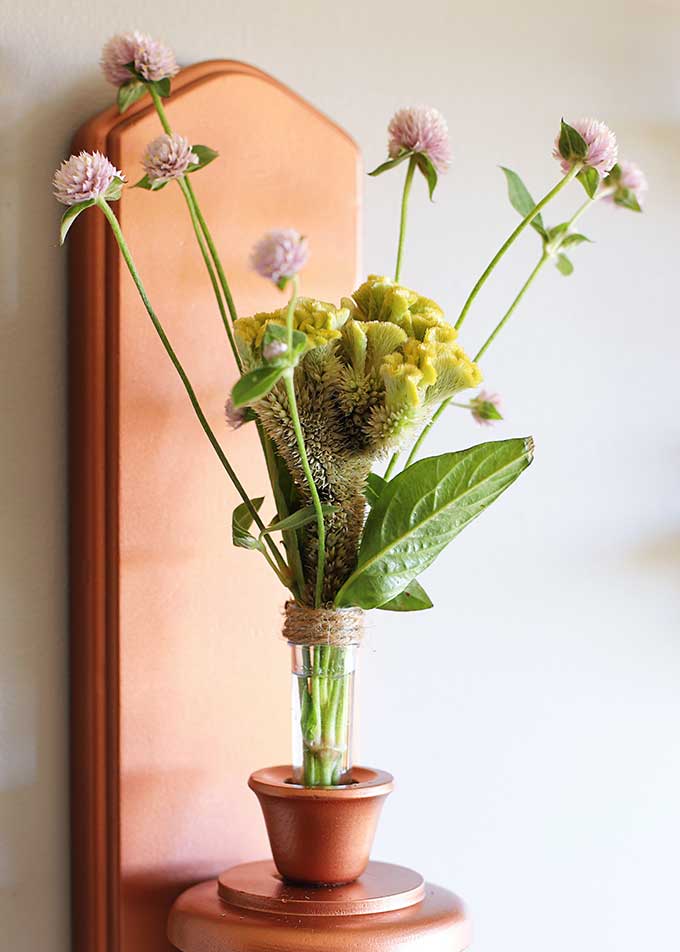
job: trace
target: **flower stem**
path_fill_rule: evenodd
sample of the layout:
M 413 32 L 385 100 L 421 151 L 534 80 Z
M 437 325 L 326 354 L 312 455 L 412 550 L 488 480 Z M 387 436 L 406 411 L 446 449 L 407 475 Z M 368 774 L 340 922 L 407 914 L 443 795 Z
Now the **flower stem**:
M 218 253 L 213 239 L 202 213 L 191 182 L 185 176 L 186 193 L 193 204 L 193 209 L 203 234 L 216 269 L 232 322 L 236 321 L 237 313 L 229 285 Z M 149 86 L 154 105 L 163 129 L 168 134 L 172 134 L 172 128 L 167 117 L 161 98 L 154 86 Z
M 479 361 L 513 314 L 527 291 L 547 262 L 555 256 L 576 222 L 592 205 L 606 195 L 609 191 L 604 190 L 591 198 L 588 198 L 576 211 L 568 221 L 567 226 L 550 249 L 545 247 L 542 255 L 507 311 L 474 357 L 475 362 Z M 451 397 L 443 402 L 423 429 L 412 448 L 406 463 L 407 467 L 414 459 L 432 427 L 447 407 L 453 401 Z M 390 466 L 396 461 L 393 456 Z M 453 404 L 459 406 L 463 404 Z
M 316 515 L 318 541 L 317 570 L 315 588 L 315 607 L 321 607 L 324 576 L 325 558 L 325 529 L 324 516 L 318 491 L 311 470 L 306 450 L 296 399 L 294 383 L 294 368 L 290 367 L 283 375 L 283 380 L 289 404 L 290 413 L 304 475 L 307 481 Z M 293 277 L 291 298 L 288 305 L 286 322 L 288 345 L 288 353 L 292 355 L 293 325 L 294 310 L 298 292 L 298 284 L 297 277 Z
M 475 362 L 480 359 L 511 317 L 527 291 L 544 266 L 551 258 L 550 254 L 544 251 L 539 260 L 505 314 L 488 337 L 474 358 Z
M 196 239 L 208 273 L 222 319 L 229 341 L 233 355 L 240 373 L 244 372 L 242 362 L 236 344 L 232 327 L 228 317 L 212 263 L 206 246 L 197 212 L 196 204 L 188 181 L 183 177 L 177 180 L 181 190 L 185 198 L 190 215 Z
M 538 203 L 532 210 L 520 223 L 506 240 L 483 272 L 470 293 L 466 301 L 455 325 L 456 330 L 460 328 L 465 320 L 468 312 L 477 295 L 497 265 L 518 237 L 543 209 L 568 183 L 574 179 L 582 167 L 582 163 L 575 163 L 570 170 Z
M 131 253 L 120 228 L 117 218 L 105 199 L 98 199 L 97 203 L 102 210 L 108 221 L 126 264 L 148 314 L 166 351 L 184 386 L 193 408 L 205 433 L 215 452 L 258 528 L 261 532 L 266 528 L 262 520 L 221 447 L 201 407 L 196 394 L 186 373 L 169 340 L 160 321 L 154 311 L 133 260 Z M 274 558 L 284 575 L 288 576 L 288 568 L 273 540 L 267 537 Z
M 213 239 L 188 176 L 178 180 L 190 214 L 197 242 L 207 270 L 234 358 L 240 373 L 244 371 L 230 322 L 225 310 L 225 301 L 232 324 L 237 320 L 237 313 L 229 285 Z M 283 500 L 281 494 L 278 490 L 273 447 L 259 420 L 257 424 L 258 434 L 266 462 L 269 477 L 273 490 L 278 511 L 282 517 L 288 513 L 281 512 Z M 149 90 L 161 125 L 165 133 L 172 134 L 172 130 L 161 98 L 156 89 L 150 85 Z M 297 584 L 301 584 L 301 570 L 295 572 Z M 215 276 L 215 269 L 219 279 L 219 286 Z M 294 562 L 300 562 L 297 557 Z M 207 244 L 209 255 L 206 251 Z
M 408 205 L 412 183 L 416 167 L 416 159 L 414 155 L 409 160 L 403 191 L 401 205 L 400 226 L 398 246 L 394 280 L 398 283 L 400 279 L 406 230 L 407 221 Z

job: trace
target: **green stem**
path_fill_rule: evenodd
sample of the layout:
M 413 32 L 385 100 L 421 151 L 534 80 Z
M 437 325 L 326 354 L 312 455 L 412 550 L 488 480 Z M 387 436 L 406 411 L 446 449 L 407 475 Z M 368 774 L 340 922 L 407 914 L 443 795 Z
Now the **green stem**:
M 153 85 L 150 84 L 146 87 L 148 88 L 164 132 L 170 135 L 172 134 L 172 129 L 167 118 L 161 97 Z
M 318 542 L 317 571 L 315 590 L 315 607 L 320 607 L 322 602 L 323 581 L 325 562 L 325 531 L 324 516 L 320 499 L 316 485 L 314 481 L 305 446 L 303 433 L 297 406 L 294 383 L 294 368 L 290 367 L 283 375 L 284 384 L 289 404 L 290 413 L 304 475 L 307 481 L 316 515 Z M 295 276 L 292 280 L 293 288 L 287 311 L 287 329 L 288 351 L 292 355 L 293 325 L 294 308 L 298 292 L 298 283 Z
M 190 215 L 196 238 L 202 256 L 211 282 L 220 313 L 229 341 L 233 355 L 240 373 L 244 372 L 242 362 L 239 355 L 233 331 L 224 303 L 213 265 L 205 243 L 197 211 L 196 203 L 189 182 L 183 177 L 177 180 L 181 190 L 185 198 Z
M 97 203 L 102 210 L 108 221 L 126 264 L 148 314 L 164 347 L 182 382 L 198 419 L 215 452 L 258 528 L 262 531 L 266 528 L 224 452 L 207 420 L 189 379 L 166 334 L 162 325 L 154 311 L 133 260 L 131 253 L 120 228 L 117 218 L 105 199 L 99 199 Z M 279 568 L 287 575 L 288 569 L 272 540 L 268 539 L 271 548 Z
M 517 238 L 551 200 L 570 182 L 574 179 L 582 167 L 582 163 L 575 163 L 570 170 L 538 203 L 532 210 L 520 223 L 506 240 L 479 278 L 469 295 L 455 325 L 456 330 L 461 327 L 474 300 L 490 275 Z
M 510 318 L 533 282 L 546 263 L 551 259 L 551 255 L 544 251 L 541 257 L 503 317 L 501 319 L 475 356 L 474 360 L 478 361 L 483 355 Z M 446 401 L 442 406 L 443 407 L 450 401 Z M 431 422 L 434 422 L 434 416 Z
M 395 273 L 395 282 L 399 283 L 401 272 L 407 220 L 408 205 L 411 188 L 416 166 L 416 159 L 414 155 L 409 160 L 403 191 L 401 204 L 400 225 L 399 237 Z

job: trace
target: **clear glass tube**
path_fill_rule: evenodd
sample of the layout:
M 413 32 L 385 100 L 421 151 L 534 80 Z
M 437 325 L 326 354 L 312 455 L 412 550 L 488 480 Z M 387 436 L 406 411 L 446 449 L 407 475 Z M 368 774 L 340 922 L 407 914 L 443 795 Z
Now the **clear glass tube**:
M 292 725 L 294 781 L 305 786 L 329 786 L 346 784 L 351 780 L 354 683 L 357 645 L 338 647 L 327 645 L 303 646 L 291 644 L 292 662 Z

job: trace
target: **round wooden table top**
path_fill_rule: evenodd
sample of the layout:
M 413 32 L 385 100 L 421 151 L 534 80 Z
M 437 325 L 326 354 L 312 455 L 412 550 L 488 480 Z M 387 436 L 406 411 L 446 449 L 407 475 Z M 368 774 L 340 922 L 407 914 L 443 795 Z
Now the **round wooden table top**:
M 411 952 L 462 952 L 470 944 L 470 923 L 461 899 L 448 891 L 424 882 L 419 874 L 403 867 L 371 862 L 366 873 L 354 883 L 335 887 L 307 887 L 284 884 L 270 861 L 235 866 L 219 878 L 190 888 L 175 901 L 168 922 L 168 939 L 180 952 L 378 952 L 406 948 Z

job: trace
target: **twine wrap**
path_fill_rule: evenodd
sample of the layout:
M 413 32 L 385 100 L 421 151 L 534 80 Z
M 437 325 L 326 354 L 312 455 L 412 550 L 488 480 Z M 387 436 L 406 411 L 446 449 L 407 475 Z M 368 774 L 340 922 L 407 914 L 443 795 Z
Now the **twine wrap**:
M 364 628 L 364 611 L 359 608 L 328 609 L 308 607 L 289 600 L 285 606 L 283 637 L 291 644 L 303 646 L 328 645 L 334 647 L 344 647 L 360 644 Z

